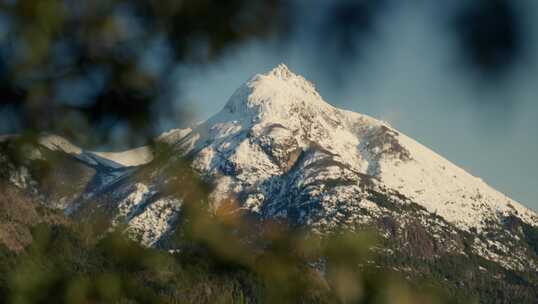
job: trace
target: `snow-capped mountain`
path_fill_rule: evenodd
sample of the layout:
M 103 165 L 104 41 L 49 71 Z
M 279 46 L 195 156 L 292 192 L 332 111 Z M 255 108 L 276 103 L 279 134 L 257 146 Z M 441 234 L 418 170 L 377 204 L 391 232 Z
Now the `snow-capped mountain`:
M 160 187 L 167 182 L 167 176 L 161 173 L 181 157 L 190 160 L 195 171 L 212 186 L 210 200 L 216 210 L 223 201 L 233 201 L 238 210 L 260 222 L 276 220 L 323 235 L 341 229 L 355 230 L 374 226 L 398 253 L 430 260 L 448 255 L 474 257 L 495 263 L 508 270 L 538 272 L 538 215 L 382 121 L 360 114 L 336 108 L 324 101 L 310 82 L 292 72 L 283 64 L 266 74 L 257 75 L 240 87 L 230 98 L 222 110 L 208 120 L 189 129 L 177 129 L 166 133 L 155 140 L 170 146 L 172 151 L 164 163 L 153 166 L 151 151 L 146 147 L 118 154 L 87 152 L 58 137 L 50 136 L 42 139 L 38 151 L 30 153 L 33 158 L 42 159 L 46 153 L 60 153 L 69 159 L 70 165 L 80 167 L 89 173 L 79 175 L 82 187 L 64 197 L 47 194 L 50 189 L 40 188 L 27 170 L 14 166 L 10 167 L 10 180 L 21 188 L 31 188 L 42 195 L 44 200 L 59 199 L 62 203 L 50 202 L 46 204 L 61 209 L 74 218 L 91 215 L 96 209 L 107 210 L 112 225 L 125 224 L 129 232 L 147 246 L 167 247 L 167 239 L 175 230 L 181 215 L 182 199 L 162 192 Z
M 288 216 L 288 212 L 305 203 L 318 211 L 313 213 L 299 212 L 295 220 L 300 224 L 325 226 L 314 218 L 320 215 L 329 226 L 343 224 L 348 218 L 337 216 L 337 206 L 352 213 L 353 207 L 361 207 L 361 188 L 370 184 L 377 185 L 402 195 L 462 229 L 474 228 L 481 230 L 488 222 L 515 213 L 527 223 L 538 223 L 537 215 L 435 153 L 383 122 L 364 115 L 335 108 L 323 100 L 311 83 L 290 71 L 282 64 L 266 75 L 258 75 L 238 89 L 230 99 L 222 111 L 194 129 L 175 144 L 181 151 L 194 156 L 194 167 L 217 183 L 216 201 L 228 195 L 239 197 L 243 207 L 266 216 Z M 295 190 L 300 190 L 295 198 L 289 195 Z M 332 181 L 333 187 L 327 187 L 326 181 Z M 278 188 L 281 196 L 275 197 Z

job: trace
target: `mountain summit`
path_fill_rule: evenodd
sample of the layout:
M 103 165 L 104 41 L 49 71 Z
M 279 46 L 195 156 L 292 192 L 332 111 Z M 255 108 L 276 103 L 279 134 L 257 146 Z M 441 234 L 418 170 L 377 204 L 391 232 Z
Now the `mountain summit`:
M 317 92 L 313 84 L 309 82 L 302 77 L 291 72 L 285 65 L 281 64 L 268 73 L 254 76 L 251 80 L 241 86 L 232 96 L 217 117 L 224 120 L 229 119 L 233 116 L 236 116 L 242 120 L 249 119 L 253 122 L 257 122 L 262 120 L 279 119 L 287 119 L 296 117 L 307 112 L 312 116 L 318 116 L 323 112 L 334 110 L 331 106 L 325 102 Z
M 480 230 L 492 221 L 497 223 L 501 218 L 515 213 L 527 223 L 536 223 L 536 214 L 487 185 L 480 179 L 475 177 L 383 122 L 364 115 L 338 109 L 325 102 L 311 83 L 293 73 L 284 65 L 280 65 L 267 74 L 257 75 L 238 89 L 232 96 L 222 111 L 194 129 L 178 143 L 182 151 L 196 155 L 194 164 L 197 169 L 209 178 L 216 178 L 218 198 L 230 195 L 239 195 L 244 205 L 256 212 L 280 213 L 297 203 L 298 198 L 290 197 L 290 189 L 283 194 L 287 201 L 281 204 L 277 211 L 267 207 L 275 204 L 275 189 L 270 189 L 278 180 L 290 187 L 300 186 L 301 199 L 309 192 L 307 202 L 313 198 L 309 196 L 315 193 L 318 201 L 311 207 L 320 208 L 329 197 L 327 188 L 307 184 L 320 180 L 319 170 L 337 186 L 330 190 L 338 190 L 328 205 L 349 207 L 361 201 L 361 187 L 372 184 L 383 187 L 416 203 L 462 229 L 474 228 Z M 300 212 L 299 222 L 311 222 L 306 212 Z M 339 222 L 338 217 L 323 216 L 324 222 Z M 289 184 L 291 176 L 295 178 L 297 185 L 293 186 Z M 246 195 L 245 188 L 258 190 Z M 239 194 L 231 189 L 242 189 Z
M 538 283 L 538 215 L 384 122 L 365 115 L 336 108 L 324 101 L 310 82 L 292 72 L 283 64 L 267 73 L 255 76 L 240 87 L 230 98 L 222 110 L 204 122 L 189 129 L 173 130 L 160 136 L 157 140 L 170 145 L 172 153 L 165 155 L 164 165 L 143 164 L 152 159 L 144 152 L 144 161 L 137 161 L 135 152 L 115 154 L 115 163 L 108 153 L 91 154 L 58 139 L 64 150 L 44 144 L 40 146 L 40 159 L 51 153 L 62 153 L 67 165 L 56 165 L 57 176 L 69 176 L 70 180 L 79 180 L 78 187 L 67 195 L 42 185 L 25 169 L 7 164 L 9 179 L 17 186 L 39 194 L 46 205 L 62 209 L 73 218 L 86 218 L 96 210 L 108 212 L 111 227 L 127 227 L 127 231 L 144 245 L 171 249 L 170 236 L 175 233 L 181 218 L 182 198 L 173 197 L 159 190 L 169 182 L 162 172 L 180 157 L 191 161 L 192 167 L 211 187 L 210 203 L 217 211 L 223 202 L 233 201 L 237 212 L 258 222 L 276 221 L 323 236 L 342 230 L 358 230 L 375 227 L 391 250 L 385 253 L 390 261 L 413 261 L 433 272 L 439 263 L 465 263 L 475 276 L 487 275 L 504 278 L 505 282 L 514 277 L 531 277 Z M 120 165 L 126 157 L 132 166 Z M 416 276 L 408 264 L 401 266 Z

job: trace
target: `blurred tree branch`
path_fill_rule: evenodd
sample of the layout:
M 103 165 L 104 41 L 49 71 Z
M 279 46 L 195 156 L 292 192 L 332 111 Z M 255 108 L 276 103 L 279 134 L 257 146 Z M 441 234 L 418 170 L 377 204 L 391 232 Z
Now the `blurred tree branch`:
M 0 6 L 0 81 L 0 107 L 9 107 L 17 116 L 19 129 L 54 132 L 88 143 L 107 142 L 113 127 L 122 126 L 131 143 L 142 142 L 155 134 L 155 105 L 158 100 L 168 107 L 176 95 L 165 98 L 166 82 L 178 64 L 185 63 L 205 64 L 215 59 L 228 47 L 254 37 L 269 35 L 278 29 L 280 14 L 280 0 L 249 1 L 241 0 L 225 1 L 199 0 L 126 1 L 122 0 L 102 1 L 45 0 L 41 1 L 4 1 Z

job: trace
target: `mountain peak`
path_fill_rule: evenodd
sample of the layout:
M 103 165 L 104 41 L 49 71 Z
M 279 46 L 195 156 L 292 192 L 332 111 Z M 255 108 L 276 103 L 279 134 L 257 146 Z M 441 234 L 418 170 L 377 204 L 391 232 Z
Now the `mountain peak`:
M 316 112 L 326 110 L 332 107 L 322 99 L 316 90 L 314 85 L 301 76 L 294 73 L 284 64 L 280 64 L 266 74 L 258 74 L 241 86 L 231 97 L 225 107 L 225 111 L 231 113 L 254 114 L 257 118 L 277 116 L 283 118 L 289 117 L 298 113 L 308 111 L 307 109 L 317 109 Z M 243 118 L 247 117 L 242 115 Z
M 284 80 L 295 76 L 296 77 L 298 76 L 292 72 L 284 63 L 281 63 L 271 70 L 268 74 L 279 78 Z
M 487 228 L 488 218 L 499 220 L 498 214 L 509 214 L 516 211 L 520 218 L 528 223 L 536 222 L 538 216 L 521 205 L 509 199 L 486 184 L 422 145 L 382 122 L 368 116 L 339 109 L 325 102 L 310 82 L 290 71 L 286 65 L 281 64 L 267 73 L 257 75 L 242 85 L 232 96 L 224 109 L 194 130 L 189 142 L 181 145 L 193 147 L 193 151 L 200 151 L 199 171 L 227 173 L 228 167 L 243 168 L 233 173 L 242 172 L 248 186 L 273 178 L 274 172 L 288 172 L 294 166 L 299 155 L 307 156 L 313 159 L 302 158 L 306 169 L 302 172 L 313 178 L 318 175 L 308 175 L 317 162 L 321 162 L 320 170 L 337 171 L 344 170 L 332 177 L 340 181 L 343 176 L 352 175 L 379 182 L 387 189 L 392 189 L 462 229 L 474 228 L 478 230 Z M 223 157 L 227 159 L 226 164 L 221 166 Z M 475 209 L 470 212 L 468 205 Z M 309 151 L 305 155 L 300 151 Z

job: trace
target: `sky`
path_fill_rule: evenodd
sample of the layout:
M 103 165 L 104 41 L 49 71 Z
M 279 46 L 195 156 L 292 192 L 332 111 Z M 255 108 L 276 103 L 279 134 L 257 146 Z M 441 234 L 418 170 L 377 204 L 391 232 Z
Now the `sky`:
M 218 42 L 224 38 L 211 27 L 206 36 L 191 36 L 189 29 L 174 36 L 167 27 L 161 29 L 159 16 L 149 22 L 129 6 L 122 6 L 110 16 L 118 24 L 119 42 L 104 46 L 103 55 L 113 63 L 90 60 L 80 66 L 75 59 L 80 45 L 96 46 L 103 46 L 84 33 L 59 40 L 45 65 L 50 71 L 37 70 L 37 76 L 41 73 L 53 75 L 49 95 L 40 87 L 49 84 L 32 74 L 22 73 L 11 82 L 30 88 L 26 97 L 16 88 L 0 86 L 5 95 L 0 98 L 0 134 L 21 132 L 29 126 L 58 125 L 51 131 L 58 132 L 84 147 L 96 150 L 123 149 L 145 143 L 159 132 L 204 120 L 220 110 L 236 89 L 255 74 L 267 72 L 282 62 L 314 83 L 325 100 L 335 106 L 369 115 L 388 122 L 397 129 L 425 145 L 511 197 L 538 211 L 538 135 L 538 0 L 456 0 L 446 1 L 424 0 L 287 0 L 279 2 L 281 15 L 275 15 L 273 9 L 242 12 L 237 21 L 228 13 L 216 25 L 226 27 L 225 34 L 241 36 L 246 31 L 253 30 L 248 21 L 257 20 L 253 26 L 268 30 L 268 34 L 245 40 L 236 40 L 212 58 L 211 37 Z M 17 54 L 26 54 L 17 48 L 29 46 L 19 42 L 18 24 L 9 16 L 0 12 L 0 75 L 13 61 L 17 67 Z M 205 28 L 211 24 L 197 14 L 190 25 Z M 146 95 L 121 91 L 126 88 L 141 86 Z M 157 85 L 145 87 L 146 73 L 156 80 Z M 122 117 L 141 125 L 133 130 Z M 63 77 L 56 69 L 74 72 Z M 21 98 L 29 102 L 21 106 L 14 101 Z M 127 56 L 135 69 L 131 69 L 122 56 Z M 35 104 L 44 106 L 38 112 L 34 108 Z M 50 108 L 48 101 L 60 105 Z M 105 43 L 110 38 L 105 30 Z M 185 25 L 179 20 L 180 29 Z
M 369 115 L 387 121 L 394 127 L 484 180 L 495 188 L 531 208 L 538 211 L 538 135 L 538 5 L 530 1 L 520 1 L 518 5 L 490 7 L 489 13 L 467 7 L 460 1 L 442 4 L 436 1 L 378 1 L 382 4 L 363 5 L 361 1 L 318 2 L 312 6 L 305 1 L 298 1 L 289 7 L 293 18 L 290 31 L 262 40 L 252 40 L 228 50 L 219 60 L 209 65 L 180 65 L 174 71 L 178 93 L 174 105 L 192 114 L 191 120 L 182 122 L 168 121 L 162 123 L 163 130 L 203 120 L 220 110 L 237 87 L 257 73 L 265 73 L 280 63 L 285 63 L 293 71 L 313 82 L 325 100 L 335 106 Z M 473 23 L 477 20 L 482 20 L 478 27 Z

